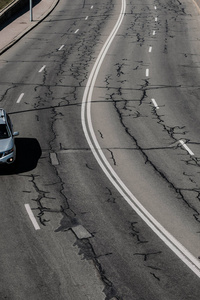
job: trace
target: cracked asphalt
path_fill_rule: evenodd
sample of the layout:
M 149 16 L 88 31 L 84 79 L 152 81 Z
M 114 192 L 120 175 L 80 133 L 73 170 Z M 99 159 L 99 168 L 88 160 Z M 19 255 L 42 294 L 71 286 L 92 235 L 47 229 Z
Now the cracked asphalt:
M 81 119 L 81 103 L 87 79 L 97 56 L 118 17 L 122 1 L 60 1 L 55 10 L 38 26 L 0 58 L 0 104 L 10 113 L 15 129 L 20 131 L 20 136 L 16 138 L 17 162 L 13 169 L 1 167 L 0 174 L 1 201 L 0 270 L 1 276 L 0 299 L 63 299 L 122 300 L 157 299 L 170 300 L 199 299 L 200 286 L 198 278 L 151 230 L 129 206 L 108 180 L 94 158 L 83 134 Z M 114 169 L 126 185 L 154 217 L 186 247 L 196 258 L 200 258 L 199 237 L 200 228 L 199 145 L 199 122 L 198 117 L 199 79 L 199 29 L 198 11 L 192 1 L 160 0 L 129 0 L 124 20 L 109 50 L 96 81 L 92 105 L 92 119 L 96 135 L 105 155 Z M 28 202 L 41 229 L 36 232 L 24 208 Z M 89 237 L 79 238 L 73 229 L 81 225 Z M 194 155 L 189 155 L 179 140 L 183 141 L 194 151 Z M 16 102 L 21 93 L 25 94 L 20 104 Z M 159 109 L 153 105 L 152 99 L 156 99 Z M 148 67 L 150 76 L 144 75 Z M 152 46 L 152 53 L 147 51 Z M 44 71 L 39 72 L 44 65 Z

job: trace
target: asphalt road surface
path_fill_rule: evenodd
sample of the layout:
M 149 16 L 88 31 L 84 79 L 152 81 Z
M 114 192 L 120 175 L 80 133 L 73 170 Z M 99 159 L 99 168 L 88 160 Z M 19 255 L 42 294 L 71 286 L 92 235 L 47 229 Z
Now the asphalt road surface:
M 16 139 L 17 161 L 13 168 L 0 166 L 1 209 L 0 214 L 0 299 L 20 300 L 24 299 L 111 300 L 178 300 L 199 299 L 200 291 L 200 224 L 200 168 L 199 75 L 199 43 L 200 13 L 198 1 L 139 0 L 67 1 L 61 0 L 53 12 L 36 28 L 0 57 L 0 105 L 10 114 L 15 129 L 21 133 Z M 99 58 L 100 63 L 96 70 L 94 82 L 88 81 Z M 102 55 L 101 50 L 106 44 L 110 36 L 110 43 Z M 111 31 L 118 24 L 116 32 Z M 92 93 L 85 94 L 87 89 Z

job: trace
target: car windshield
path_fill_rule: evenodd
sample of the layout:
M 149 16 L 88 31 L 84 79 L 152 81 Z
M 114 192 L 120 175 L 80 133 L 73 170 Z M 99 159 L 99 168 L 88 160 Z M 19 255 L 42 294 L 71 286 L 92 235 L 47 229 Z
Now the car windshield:
M 0 124 L 0 139 L 5 139 L 10 137 L 10 135 L 6 124 Z

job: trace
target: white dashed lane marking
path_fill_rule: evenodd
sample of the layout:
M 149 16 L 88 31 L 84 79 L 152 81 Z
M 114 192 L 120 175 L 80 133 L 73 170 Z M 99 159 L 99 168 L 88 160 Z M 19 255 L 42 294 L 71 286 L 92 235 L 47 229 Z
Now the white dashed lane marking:
M 92 236 L 82 225 L 78 225 L 76 226 L 71 228 L 73 232 L 74 232 L 78 239 L 82 239 L 91 238 Z
M 59 51 L 63 49 L 64 47 L 64 45 L 63 45 L 61 46 L 60 46 L 59 50 L 58 48 Z
M 54 165 L 59 165 L 59 160 L 58 162 L 57 154 L 55 153 L 50 153 L 51 164 Z
M 46 67 L 46 65 L 44 65 L 39 71 L 40 74 Z
M 194 154 L 186 144 L 183 140 L 179 140 L 180 143 L 191 156 L 194 156 Z
M 40 228 L 40 227 L 37 222 L 37 220 L 36 220 L 29 204 L 25 204 L 25 207 L 30 219 L 31 219 L 33 225 L 35 229 L 35 230 L 39 230 Z
M 23 97 L 24 97 L 24 93 L 22 93 L 19 97 L 17 101 L 17 103 L 20 103 Z
M 152 102 L 156 109 L 159 109 L 159 107 L 155 99 L 151 99 Z

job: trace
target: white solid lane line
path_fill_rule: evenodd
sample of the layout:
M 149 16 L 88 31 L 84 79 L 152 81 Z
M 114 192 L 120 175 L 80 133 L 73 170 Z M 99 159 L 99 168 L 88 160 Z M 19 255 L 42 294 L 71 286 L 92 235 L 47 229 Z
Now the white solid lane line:
M 186 144 L 183 140 L 179 140 L 180 143 L 191 156 L 194 156 L 194 154 Z
M 193 255 L 177 240 L 145 209 L 137 199 L 126 186 L 119 177 L 114 170 L 106 158 L 97 140 L 92 123 L 91 112 L 92 95 L 98 73 L 106 55 L 109 48 L 114 38 L 115 37 L 124 17 L 126 8 L 126 0 L 122 0 L 122 5 L 120 14 L 118 19 L 113 29 L 105 43 L 102 48 L 92 69 L 85 87 L 84 93 L 82 101 L 81 112 L 81 120 L 83 129 L 86 139 L 95 158 L 99 164 L 105 174 L 118 191 L 132 208 L 160 238 L 193 272 L 200 278 L 200 263 L 198 259 Z
M 22 93 L 19 97 L 17 101 L 17 103 L 21 103 L 20 102 L 22 99 L 24 95 L 24 93 Z
M 25 207 L 30 219 L 31 219 L 33 225 L 35 229 L 35 230 L 39 230 L 40 228 L 40 227 L 37 222 L 34 216 L 29 204 L 25 204 Z
M 40 74 L 46 67 L 46 65 L 44 65 L 39 71 Z
M 157 110 L 158 108 L 159 110 L 159 107 L 155 99 L 151 99 L 153 104 Z

